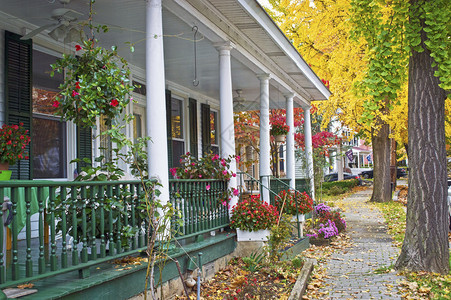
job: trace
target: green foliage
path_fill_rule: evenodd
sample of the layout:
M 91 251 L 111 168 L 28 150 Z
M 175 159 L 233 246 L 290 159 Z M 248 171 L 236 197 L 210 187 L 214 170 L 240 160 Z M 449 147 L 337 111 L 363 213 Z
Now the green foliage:
M 291 260 L 291 261 L 293 268 L 298 269 L 300 269 L 303 265 L 304 261 L 298 256 L 297 256 Z
M 329 192 L 331 189 L 338 188 L 342 190 L 345 192 L 351 189 L 359 184 L 359 180 L 357 179 L 349 179 L 351 180 L 346 180 L 330 182 L 323 182 L 322 184 L 323 192 L 329 194 Z
M 435 76 L 439 77 L 441 82 L 440 86 L 445 90 L 449 90 L 451 86 L 451 53 L 450 40 L 451 28 L 448 23 L 451 18 L 451 8 L 450 1 L 446 0 L 429 1 L 423 0 L 414 1 L 413 5 L 408 1 L 393 1 L 389 2 L 373 0 L 351 0 L 352 14 L 351 20 L 354 25 L 352 35 L 354 39 L 364 38 L 368 46 L 367 58 L 368 62 L 368 71 L 365 78 L 358 85 L 358 89 L 363 98 L 369 96 L 365 99 L 364 110 L 361 121 L 367 124 L 379 125 L 381 121 L 386 121 L 380 114 L 385 115 L 392 110 L 394 105 L 399 104 L 399 94 L 401 87 L 407 80 L 407 72 L 408 60 L 413 51 L 421 52 L 428 49 L 436 67 Z M 421 42 L 421 34 L 424 30 L 427 38 L 423 46 Z
M 265 258 L 264 253 L 252 252 L 248 257 L 244 257 L 242 258 L 243 262 L 245 265 L 245 270 L 247 270 L 253 273 L 261 269 L 263 265 L 262 265 L 264 258 Z
M 52 69 L 51 76 L 56 72 L 61 73 L 65 75 L 65 80 L 60 86 L 61 91 L 52 104 L 57 109 L 56 113 L 61 116 L 63 120 L 72 120 L 78 125 L 84 127 L 92 127 L 96 125 L 96 119 L 101 116 L 104 116 L 108 125 L 110 124 L 113 119 L 120 115 L 130 102 L 130 94 L 135 87 L 130 83 L 130 72 L 126 60 L 118 56 L 117 49 L 114 45 L 110 50 L 97 46 L 98 40 L 83 40 L 80 45 L 76 45 L 76 51 L 82 53 L 72 54 L 64 54 L 62 58 L 57 60 L 56 63 L 51 65 Z
M 279 221 L 279 223 L 272 226 L 270 230 L 270 235 L 268 241 L 267 249 L 269 253 L 270 259 L 272 261 L 280 259 L 281 253 L 280 251 L 283 250 L 284 244 L 290 240 L 292 230 L 291 223 L 291 215 L 283 214 Z
M 332 186 L 331 188 L 324 192 L 330 195 L 333 195 L 334 196 L 342 194 L 346 192 L 346 190 L 339 186 Z

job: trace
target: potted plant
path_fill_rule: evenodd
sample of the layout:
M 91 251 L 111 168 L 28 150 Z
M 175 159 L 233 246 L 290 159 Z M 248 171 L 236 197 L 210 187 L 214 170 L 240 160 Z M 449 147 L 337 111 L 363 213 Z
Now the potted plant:
M 278 116 L 272 118 L 271 121 L 271 128 L 270 132 L 273 137 L 274 135 L 275 141 L 276 143 L 280 143 L 284 142 L 286 136 L 289 130 L 289 126 L 286 124 L 286 120 L 285 116 L 280 115 L 276 115 Z
M 90 127 L 95 126 L 97 117 L 104 116 L 106 121 L 106 125 L 110 125 L 112 120 L 121 114 L 131 100 L 130 95 L 134 88 L 130 81 L 130 71 L 126 60 L 118 56 L 117 49 L 114 45 L 110 50 L 95 45 L 97 41 L 92 39 L 81 41 L 81 44 L 75 46 L 76 54 L 63 55 L 63 58 L 57 60 L 56 63 L 51 65 L 52 69 L 51 76 L 56 72 L 65 74 L 65 80 L 60 86 L 61 92 L 58 94 L 53 102 L 53 106 L 57 108 L 57 114 L 66 120 L 72 120 L 78 125 L 85 127 Z
M 310 239 L 310 244 L 320 245 L 329 244 L 331 239 L 346 229 L 346 223 L 338 211 L 332 211 L 330 207 L 323 203 L 321 203 L 314 207 L 314 220 L 312 226 L 307 235 Z
M 279 211 L 283 209 L 283 212 L 294 216 L 296 222 L 298 220 L 301 221 L 305 221 L 305 215 L 313 210 L 313 200 L 306 192 L 302 192 L 290 190 L 283 190 L 277 195 L 280 197 L 275 197 L 275 205 Z
M 11 175 L 11 171 L 8 171 L 9 165 L 13 165 L 19 160 L 24 159 L 28 159 L 26 148 L 29 143 L 31 139 L 28 135 L 28 131 L 23 126 L 23 122 L 18 125 L 8 125 L 4 124 L 0 129 L 0 166 L 1 174 L 0 176 L 1 180 L 9 180 Z
M 201 179 L 212 179 L 228 181 L 233 177 L 236 177 L 236 173 L 230 171 L 230 164 L 234 158 L 238 164 L 241 156 L 230 156 L 227 158 L 222 158 L 218 155 L 211 152 L 198 159 L 187 152 L 186 154 L 181 156 L 180 162 L 181 166 L 176 168 L 171 168 L 170 172 L 175 179 L 193 179 L 197 180 Z M 239 190 L 234 188 L 228 188 L 220 198 L 219 202 L 228 207 L 228 203 L 231 197 L 239 195 Z M 210 190 L 210 185 L 206 184 L 206 189 Z
M 252 195 L 250 198 L 242 200 L 232 208 L 231 227 L 237 230 L 238 241 L 248 241 L 253 240 L 266 241 L 270 233 L 269 228 L 277 223 L 278 215 L 277 209 L 273 206 L 265 202 L 260 200 L 260 195 Z

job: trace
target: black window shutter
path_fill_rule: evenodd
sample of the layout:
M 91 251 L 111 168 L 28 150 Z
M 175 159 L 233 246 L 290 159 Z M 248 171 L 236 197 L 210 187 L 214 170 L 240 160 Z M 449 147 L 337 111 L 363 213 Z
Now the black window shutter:
M 167 124 L 167 134 L 168 142 L 167 140 L 168 154 L 168 168 L 172 167 L 173 160 L 172 147 L 172 128 L 171 119 L 172 105 L 171 92 L 170 90 L 166 90 L 166 104 Z
M 77 158 L 80 159 L 88 158 L 88 159 L 92 160 L 92 131 L 90 127 L 85 127 L 77 126 Z M 82 166 L 83 167 L 85 167 L 89 165 L 88 163 L 82 161 L 82 162 L 78 163 L 77 166 L 77 170 L 80 174 Z
M 197 157 L 198 157 L 198 138 L 197 117 L 197 102 L 194 98 L 189 98 L 189 123 L 190 129 L 189 127 L 190 133 L 190 151 L 192 156 Z
M 211 150 L 211 139 L 210 118 L 210 106 L 206 104 L 201 104 L 201 116 L 202 136 L 202 152 L 205 153 L 209 153 Z
M 25 128 L 29 130 L 29 136 L 32 137 L 32 40 L 20 40 L 20 35 L 5 31 L 5 87 L 6 111 L 5 115 L 6 123 L 10 125 L 23 123 Z M 12 173 L 11 178 L 25 180 L 32 179 L 32 148 L 30 143 L 26 149 L 29 155 L 29 160 L 20 160 L 14 165 L 9 167 Z

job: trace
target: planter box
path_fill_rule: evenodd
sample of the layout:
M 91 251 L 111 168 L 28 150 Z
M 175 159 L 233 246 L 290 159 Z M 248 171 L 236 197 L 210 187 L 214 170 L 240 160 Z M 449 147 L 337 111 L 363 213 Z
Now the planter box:
M 267 241 L 270 234 L 270 230 L 266 230 L 252 231 L 253 232 L 237 229 L 237 241 Z
M 281 256 L 280 260 L 291 260 L 303 251 L 309 248 L 309 239 L 308 237 L 304 237 L 296 242 L 294 245 L 288 248 L 281 251 Z

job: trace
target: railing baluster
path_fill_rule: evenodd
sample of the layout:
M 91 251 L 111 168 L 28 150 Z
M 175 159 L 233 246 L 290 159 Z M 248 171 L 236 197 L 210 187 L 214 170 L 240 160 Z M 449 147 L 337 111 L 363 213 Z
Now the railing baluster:
M 99 187 L 98 197 L 99 201 L 100 217 L 100 237 L 101 241 L 100 250 L 100 257 L 102 258 L 106 257 L 106 253 L 105 234 L 105 227 L 104 220 L 105 216 L 104 215 L 104 192 L 105 194 L 104 188 L 104 184 Z
M 6 249 L 6 245 L 4 243 L 4 230 L 5 232 L 4 223 L 3 213 L 4 197 L 4 189 L 2 186 L 0 189 L 0 219 L 2 223 L 2 227 L 0 231 L 0 283 L 5 283 L 6 281 L 6 270 L 5 265 L 4 256 L 6 253 L 2 250 Z
M 87 202 L 86 195 L 87 197 L 86 186 L 82 186 L 81 189 L 82 212 L 82 238 L 83 246 L 81 254 L 81 262 L 85 264 L 88 260 L 88 255 L 87 246 L 88 242 L 87 237 L 87 219 L 86 214 Z
M 96 194 L 97 186 L 93 185 L 91 186 L 90 187 L 90 191 L 91 191 L 89 200 L 91 204 L 91 223 L 90 221 L 91 229 L 91 254 L 90 259 L 92 260 L 96 260 L 97 258 L 96 234 L 96 199 L 97 201 Z
M 18 236 L 17 227 L 17 218 L 18 188 L 16 187 L 12 187 L 11 190 L 12 213 L 12 217 L 13 217 L 11 226 L 12 242 L 12 279 L 14 280 L 18 280 L 19 278 L 19 272 L 18 255 L 17 234 Z
M 122 216 L 122 212 L 118 207 L 117 216 L 117 225 L 116 242 L 117 254 L 122 253 L 122 245 L 121 234 L 122 226 L 121 222 Z M 119 201 L 120 197 L 120 185 L 117 185 L 115 188 L 115 200 L 118 201 Z M 126 204 L 124 202 L 122 203 L 125 208 Z
M 108 217 L 109 228 L 108 232 L 109 244 L 109 256 L 113 256 L 115 247 L 114 240 L 113 235 L 114 237 L 113 230 L 113 208 L 111 204 L 111 200 L 113 196 L 112 185 L 108 185 L 107 188 L 107 198 L 109 202 Z
M 62 244 L 61 263 L 61 267 L 63 268 L 67 268 L 68 264 L 67 253 L 67 223 L 66 214 L 67 196 L 66 187 L 62 186 L 59 186 L 60 190 L 61 210 L 60 209 L 62 216 L 61 214 L 62 229 L 61 227 L 62 235 Z
M 135 206 L 135 199 L 136 201 L 135 194 L 135 188 L 134 184 L 131 184 L 129 185 L 130 189 L 130 198 L 131 212 L 130 225 L 133 230 L 136 226 L 136 219 L 135 215 L 136 211 Z M 133 250 L 136 249 L 137 245 L 136 240 L 136 236 L 133 236 L 132 239 L 132 248 Z
M 33 265 L 31 251 L 31 188 L 29 187 L 25 187 L 25 192 L 26 214 L 26 246 L 27 244 L 26 252 L 26 277 L 32 277 L 33 273 Z
M 55 225 L 56 227 L 55 220 L 55 195 L 56 197 L 55 190 L 56 190 L 54 186 L 51 186 L 49 190 L 50 212 L 50 223 L 51 245 L 50 266 L 51 271 L 56 271 L 57 269 L 57 265 L 56 246 L 56 234 Z
M 38 199 L 39 213 L 39 222 L 38 226 L 39 234 L 39 248 L 38 269 L 38 273 L 41 274 L 45 273 L 45 267 L 44 246 L 44 216 L 45 218 L 44 211 L 44 201 L 47 199 L 44 199 L 44 188 L 42 187 L 38 187 L 37 190 Z
M 78 228 L 77 207 L 77 187 L 72 185 L 71 190 L 71 198 L 72 220 L 72 235 L 73 239 L 72 252 L 72 265 L 78 265 L 79 263 L 78 243 L 80 242 L 78 238 Z
M 141 211 L 139 207 L 141 207 L 142 203 L 142 197 L 144 196 L 142 192 L 142 186 L 141 184 L 137 184 L 136 188 L 138 208 L 138 247 L 140 248 L 145 246 L 144 234 L 143 227 L 143 221 L 140 215 L 141 215 Z
M 185 183 L 178 182 L 178 188 L 180 188 L 181 200 L 185 210 L 184 217 L 185 218 L 184 223 L 186 228 L 185 230 L 186 234 L 188 234 L 192 233 L 193 225 L 192 218 L 192 205 L 191 198 L 188 197 L 188 193 L 187 188 Z

